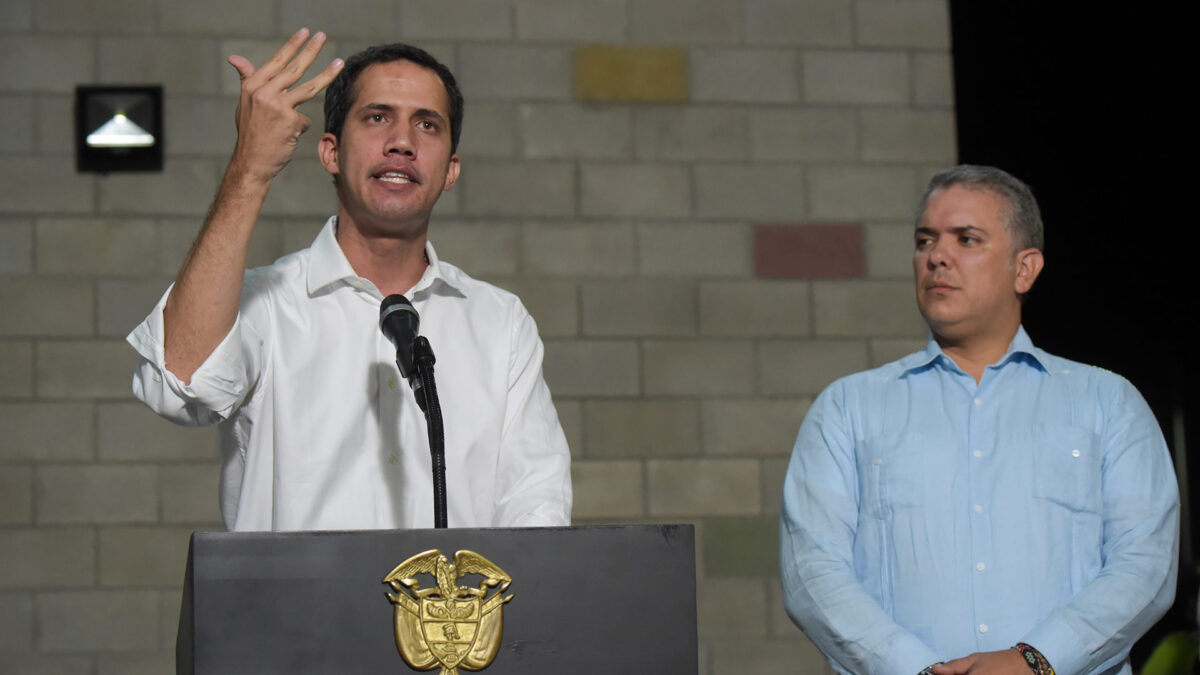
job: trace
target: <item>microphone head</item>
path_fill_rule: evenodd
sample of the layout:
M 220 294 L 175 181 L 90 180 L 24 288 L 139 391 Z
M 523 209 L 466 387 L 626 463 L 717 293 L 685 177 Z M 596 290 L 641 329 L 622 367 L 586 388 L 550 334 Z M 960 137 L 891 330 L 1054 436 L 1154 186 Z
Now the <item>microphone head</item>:
M 419 315 L 408 299 L 400 294 L 394 294 L 385 298 L 381 304 L 379 325 L 382 332 L 397 348 L 403 347 L 411 349 L 411 342 L 417 335 L 419 331 Z

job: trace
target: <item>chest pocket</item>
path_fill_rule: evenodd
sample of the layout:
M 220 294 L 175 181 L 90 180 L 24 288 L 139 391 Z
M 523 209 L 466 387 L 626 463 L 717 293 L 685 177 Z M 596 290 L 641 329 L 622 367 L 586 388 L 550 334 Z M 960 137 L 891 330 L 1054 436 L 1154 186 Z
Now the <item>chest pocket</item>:
M 930 482 L 930 478 L 926 463 L 931 455 L 929 451 L 935 442 L 928 436 L 919 432 L 875 437 L 862 442 L 857 457 L 860 492 L 860 512 L 871 517 L 883 519 L 888 518 L 897 510 L 917 507 L 926 503 Z
M 1102 512 L 1102 459 L 1098 438 L 1089 430 L 1077 427 L 1035 427 L 1024 441 L 1030 443 L 1034 449 L 1032 461 L 1032 480 L 1034 496 L 1056 504 L 1071 511 L 1098 514 Z

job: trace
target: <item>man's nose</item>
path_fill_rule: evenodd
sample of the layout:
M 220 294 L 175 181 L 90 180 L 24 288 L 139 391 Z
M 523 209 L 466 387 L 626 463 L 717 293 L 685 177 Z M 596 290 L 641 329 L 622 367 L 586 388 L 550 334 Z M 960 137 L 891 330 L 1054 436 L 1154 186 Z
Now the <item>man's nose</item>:
M 415 148 L 412 142 L 411 130 L 405 125 L 395 125 L 389 134 L 386 147 L 385 154 L 389 155 L 396 154 L 401 154 L 411 157 L 415 157 Z
M 948 254 L 945 245 L 938 241 L 931 242 L 926 251 L 926 264 L 931 269 L 938 267 L 944 267 L 948 265 Z

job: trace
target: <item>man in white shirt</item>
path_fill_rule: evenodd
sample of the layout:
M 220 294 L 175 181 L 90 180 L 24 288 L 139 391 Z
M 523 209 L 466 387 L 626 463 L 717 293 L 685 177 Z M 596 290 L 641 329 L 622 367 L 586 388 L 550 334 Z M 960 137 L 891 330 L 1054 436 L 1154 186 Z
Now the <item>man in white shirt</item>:
M 220 424 L 222 447 L 220 498 L 225 525 L 232 530 L 277 530 L 427 527 L 433 526 L 430 460 L 424 418 L 393 364 L 395 350 L 376 328 L 380 300 L 391 294 L 406 294 L 421 315 L 421 329 L 437 355 L 438 386 L 445 414 L 449 527 L 566 525 L 570 517 L 569 451 L 541 372 L 542 346 L 533 321 L 515 296 L 471 277 L 440 259 L 426 239 L 432 207 L 458 178 L 463 99 L 449 70 L 426 53 L 407 44 L 373 47 L 344 61 L 337 59 L 313 79 L 297 84 L 324 44 L 325 36 L 302 29 L 259 69 L 239 55 L 229 59 L 243 80 L 236 118 L 239 138 L 210 212 L 171 289 L 129 339 L 142 358 L 134 378 L 134 393 L 161 415 L 184 424 Z M 298 139 L 311 122 L 295 109 L 326 87 L 326 128 L 317 148 L 323 165 L 336 181 L 339 207 L 310 248 L 285 257 L 269 267 L 244 272 L 249 240 L 271 183 L 294 154 Z

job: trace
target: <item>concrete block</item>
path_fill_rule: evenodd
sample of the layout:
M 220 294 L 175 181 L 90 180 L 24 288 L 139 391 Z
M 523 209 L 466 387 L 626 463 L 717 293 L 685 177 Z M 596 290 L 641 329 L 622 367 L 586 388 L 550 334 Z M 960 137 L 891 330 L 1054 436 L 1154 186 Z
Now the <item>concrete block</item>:
M 471 163 L 470 167 L 464 170 L 456 189 L 462 192 L 465 212 L 474 215 L 552 216 L 573 216 L 575 212 L 575 170 L 569 162 L 539 161 L 481 160 Z
M 150 466 L 63 465 L 39 467 L 36 479 L 36 510 L 38 523 L 134 523 L 155 522 L 158 518 L 158 489 L 157 468 Z
M 151 219 L 101 218 L 76 218 L 71 219 L 42 219 L 36 223 L 36 268 L 40 274 L 70 274 L 125 276 L 154 273 L 157 228 Z
M 760 639 L 766 637 L 768 612 L 765 582 L 760 579 L 715 579 L 707 578 L 699 581 L 697 591 L 698 629 L 700 640 L 720 638 Z
M 503 44 L 499 45 L 477 44 L 465 44 L 459 47 L 459 69 L 456 75 L 463 91 L 473 100 L 493 99 L 526 101 L 533 100 L 553 100 L 563 101 L 571 99 L 573 76 L 571 51 L 568 47 Z
M 513 9 L 511 0 L 444 0 L 433 3 L 416 0 L 400 0 L 400 17 L 399 26 L 401 34 L 405 39 L 488 40 L 507 40 L 513 37 Z
M 16 462 L 36 462 L 92 459 L 94 455 L 95 436 L 92 405 L 85 403 L 0 403 L 0 460 Z
M 655 217 L 680 217 L 688 215 L 691 209 L 690 181 L 686 167 L 666 164 L 592 163 L 581 166 L 581 211 L 584 216 Z
M 811 103 L 894 104 L 909 102 L 910 76 L 908 55 L 902 52 L 832 51 L 816 51 L 805 52 L 803 57 L 804 75 L 804 101 Z
M 913 223 L 869 223 L 864 227 L 867 276 L 874 278 L 912 278 L 912 260 L 914 248 L 913 231 Z
M 913 353 L 924 350 L 928 342 L 928 338 L 910 338 L 908 339 L 878 339 L 869 341 L 870 357 L 869 363 L 870 367 L 879 367 Z
M 745 0 L 743 11 L 746 42 L 751 45 L 804 46 L 849 46 L 852 42 L 852 11 L 850 0 Z
M 182 594 L 176 589 L 171 590 L 159 590 L 160 622 L 161 626 L 160 635 L 160 649 L 167 650 L 173 659 L 178 629 L 178 621 L 181 614 Z
M 218 170 L 215 160 L 176 160 L 165 164 L 163 173 L 140 173 L 114 174 L 101 179 L 99 186 L 99 208 L 101 212 L 110 213 L 160 215 L 202 215 L 207 213 L 218 183 Z
M 582 403 L 578 401 L 563 400 L 560 398 L 555 400 L 555 406 L 571 452 L 573 460 L 583 454 L 583 422 Z
M 862 129 L 862 150 L 864 159 L 871 161 L 900 161 L 904 162 L 921 161 L 940 164 L 953 164 L 957 156 L 954 114 L 948 110 L 925 111 L 877 109 L 861 111 Z
M 543 337 L 566 337 L 579 335 L 579 301 L 577 284 L 571 281 L 536 279 L 516 277 L 498 280 L 500 286 L 516 294 L 536 321 L 539 334 Z
M 792 109 L 765 109 L 752 111 L 749 116 L 749 135 L 750 157 L 755 160 L 777 161 L 782 160 L 811 161 L 834 160 L 848 161 L 857 158 L 858 146 L 857 119 L 853 108 Z
M 5 185 L 5 215 L 27 214 L 36 215 L 92 213 L 96 191 L 95 180 L 92 176 L 76 173 L 73 157 L 8 157 L 0 166 L 0 184 Z M 17 58 L 23 61 L 31 57 L 23 55 Z
M 196 526 L 208 524 L 219 530 L 224 529 L 218 503 L 219 466 L 215 460 L 204 464 L 190 464 L 163 466 L 158 469 L 161 486 L 162 520 L 166 523 L 187 523 Z M 215 447 L 215 436 L 209 429 L 209 434 Z
M 712 675 L 740 675 L 746 673 L 774 673 L 791 672 L 821 674 L 832 674 L 826 660 L 815 647 L 801 634 L 797 634 L 792 640 L 784 641 L 773 639 L 726 639 L 710 641 Z
M 201 155 L 219 158 L 223 162 L 229 158 L 236 141 L 236 128 L 233 117 L 237 102 L 236 98 L 229 96 L 220 97 L 173 95 L 165 98 L 164 113 L 164 123 L 166 132 L 165 147 L 168 157 Z M 303 138 L 311 141 L 315 133 Z M 196 6 L 191 4 L 178 3 L 178 6 Z M 211 15 L 206 9 L 205 14 L 216 16 L 214 11 Z
M 910 219 L 920 194 L 915 192 L 915 175 L 913 169 L 892 167 L 834 166 L 830 167 L 817 167 L 809 170 L 810 215 L 814 218 L 836 220 L 858 220 L 876 218 Z
M 11 336 L 74 336 L 91 334 L 94 329 L 94 312 L 92 284 L 86 281 L 66 278 L 21 276 L 17 277 L 0 277 L 0 307 L 5 308 L 0 314 L 0 335 Z
M 777 279 L 800 278 L 856 278 L 864 275 L 865 263 L 862 227 L 853 223 L 813 224 L 798 224 L 759 225 L 754 228 L 755 248 L 755 272 L 758 277 Z
M 52 155 L 61 157 L 74 156 L 74 138 L 72 133 L 64 133 L 64 130 L 74 129 L 74 96 L 72 95 L 41 94 L 36 101 L 36 117 L 34 122 L 37 131 L 36 142 L 39 154 L 46 156 Z
M 228 67 L 215 55 L 213 41 L 206 39 L 174 37 L 139 37 L 135 38 L 104 38 L 99 41 L 98 66 L 100 80 L 107 82 L 148 83 L 162 84 L 165 90 L 172 93 L 198 93 L 209 94 L 218 92 L 218 67 Z
M 705 536 L 702 550 L 706 579 L 704 586 L 706 590 L 714 578 L 738 578 L 757 581 L 779 577 L 779 518 L 770 516 L 735 518 L 714 518 L 705 521 Z
M 574 53 L 574 88 L 576 97 L 584 101 L 607 102 L 680 103 L 688 100 L 688 55 L 684 49 L 673 47 L 624 47 L 600 45 L 578 47 Z
M 90 34 L 144 34 L 153 32 L 155 28 L 155 0 L 123 0 L 119 2 L 96 2 L 92 0 L 39 0 L 34 6 L 34 22 L 39 31 Z
M 806 213 L 804 169 L 798 166 L 776 165 L 745 165 L 708 164 L 695 166 L 696 201 L 698 215 L 706 217 L 755 219 L 760 220 L 800 220 Z
M 916 309 L 915 297 L 912 283 L 905 281 L 853 281 L 849 282 L 815 282 L 813 289 L 815 325 L 815 334 L 824 336 L 883 337 L 918 337 L 926 334 L 928 330 Z
M 600 106 L 573 104 L 529 104 L 518 107 L 518 117 L 525 156 L 539 158 L 566 158 L 611 159 L 630 158 L 633 152 L 631 114 L 627 107 Z
M 759 345 L 758 362 L 760 388 L 762 393 L 770 395 L 802 395 L 815 396 L 836 379 L 866 369 L 868 365 L 866 343 L 855 340 L 807 340 L 803 341 L 776 341 L 764 342 Z M 799 429 L 799 418 L 795 423 L 795 428 Z
M 0 559 L 5 560 L 5 573 L 0 576 L 0 589 L 86 588 L 94 583 L 95 543 L 91 530 L 79 528 L 57 528 L 23 529 L 0 528 Z
M 647 341 L 644 345 L 643 374 L 646 394 L 654 395 L 725 395 L 748 394 L 753 390 L 753 345 L 748 341 L 727 341 L 706 340 L 702 341 Z
M 280 222 L 281 238 L 280 251 L 285 254 L 310 247 L 323 227 L 325 221 L 309 218 L 298 217 L 293 219 L 285 219 Z M 198 227 L 194 227 L 191 236 L 195 236 Z M 176 263 L 174 268 L 178 269 L 180 263 Z
M 911 0 L 903 2 L 895 2 L 891 0 L 855 0 L 855 36 L 857 45 L 877 47 L 905 47 L 948 50 L 950 46 L 950 34 L 949 3 L 942 0 Z
M 691 61 L 691 84 L 694 101 L 761 103 L 791 103 L 800 101 L 800 63 L 795 53 L 789 50 L 711 48 L 693 50 Z
M 159 417 L 140 402 L 104 402 L 98 404 L 99 456 L 102 461 L 144 461 L 165 462 L 199 460 L 214 460 L 218 455 L 216 435 L 212 429 L 179 426 Z
M 142 321 L 150 310 L 157 302 L 172 280 L 166 277 L 156 277 L 149 279 L 99 279 L 98 284 L 97 321 L 99 335 L 111 337 L 123 337 Z M 152 263 L 157 270 L 157 246 L 151 256 Z
M 31 398 L 33 391 L 33 343 L 26 341 L 2 341 L 0 345 L 0 397 L 23 398 Z
M 757 461 L 752 460 L 681 459 L 677 460 L 651 460 L 647 462 L 649 514 L 656 517 L 694 517 L 704 515 L 756 515 L 759 511 L 760 499 Z
M 316 161 L 304 159 L 293 162 L 275 178 L 263 209 L 264 215 L 293 217 L 304 216 L 322 221 L 337 211 L 337 198 L 332 176 Z
M 616 521 L 625 518 L 637 518 L 645 515 L 645 504 L 642 465 L 640 461 L 574 461 L 571 468 L 574 497 L 572 519 L 605 519 Z
M 641 275 L 718 277 L 750 275 L 752 271 L 750 227 L 739 224 L 709 223 L 657 223 L 639 225 L 637 232 Z
M 0 653 L 7 652 L 27 652 L 32 650 L 33 644 L 33 601 L 31 595 L 24 593 L 0 593 Z
M 757 337 L 764 336 L 811 335 L 810 287 L 806 281 L 727 281 L 701 282 L 699 287 L 700 299 L 700 332 L 704 335 Z
M 34 104 L 33 98 L 29 96 L 6 96 L 0 96 L 0 127 L 10 131 L 0 138 L 0 152 L 9 153 L 28 153 L 34 149 L 34 131 L 35 127 Z
M 654 160 L 681 160 L 704 159 L 730 161 L 748 158 L 749 145 L 745 111 L 726 107 L 690 106 L 639 106 L 634 113 L 634 148 L 638 158 Z
M 31 30 L 33 24 L 32 19 L 33 14 L 32 5 L 32 0 L 11 0 L 0 5 L 0 25 L 5 26 L 6 30 L 15 32 Z
M 162 33 L 223 36 L 272 36 L 276 33 L 275 20 L 275 3 L 271 0 L 209 0 L 202 4 L 182 2 L 175 0 L 157 0 L 159 29 Z M 284 30 L 292 30 L 293 26 L 283 25 Z
M 918 53 L 913 56 L 914 99 L 917 105 L 932 105 L 952 107 L 954 103 L 953 60 L 949 53 Z
M 151 652 L 140 652 L 100 654 L 96 656 L 96 675 L 157 675 L 174 671 L 176 663 L 175 659 L 174 642 L 178 620 L 178 614 L 173 618 L 163 615 L 163 631 L 169 631 L 171 643 L 170 647 Z
M 520 227 L 515 223 L 467 222 L 451 222 L 437 222 L 432 226 L 431 239 L 436 246 L 438 255 L 442 260 L 453 264 L 477 277 L 514 274 L 517 270 L 520 245 Z
M 32 468 L 21 466 L 10 466 L 0 465 L 0 525 L 28 525 L 32 523 L 33 492 L 32 494 L 33 474 Z
M 299 26 L 307 26 L 314 31 L 322 30 L 334 38 L 352 37 L 395 41 L 399 28 L 394 3 L 388 0 L 350 0 L 333 4 L 322 0 L 288 0 L 281 3 L 279 27 L 286 31 L 296 30 Z
M 44 675 L 49 672 L 58 675 L 93 675 L 92 659 L 85 656 L 61 655 L 10 652 L 4 654 L 4 675 Z
M 58 37 L 43 35 L 0 35 L 0 60 L 10 65 L 0 73 L 0 90 L 7 93 L 26 92 L 53 92 L 66 93 L 73 92 L 77 83 L 93 81 L 96 77 L 95 40 L 89 37 Z M 61 178 L 53 184 L 56 189 L 63 190 Z M 8 194 L 14 195 L 20 192 L 10 189 Z
M 160 617 L 157 592 L 147 590 L 92 590 L 82 591 L 42 593 L 36 598 L 36 619 L 40 628 L 37 642 L 39 650 L 51 652 L 150 650 L 159 647 Z
M 518 154 L 518 130 L 517 115 L 514 103 L 504 102 L 477 102 L 471 101 L 469 105 L 469 120 L 463 124 L 458 152 L 465 164 L 466 171 L 470 171 L 476 158 L 487 157 L 512 158 Z
M 700 437 L 699 404 L 694 400 L 634 400 L 630 401 L 595 401 L 585 403 L 587 455 L 593 457 L 652 457 L 690 455 L 699 455 Z
M 732 44 L 740 40 L 740 18 L 737 4 L 721 0 L 639 0 L 630 4 L 631 15 L 632 37 L 635 42 L 648 43 L 703 44 Z
M 626 37 L 626 28 L 629 22 L 628 6 L 626 0 L 577 0 L 566 4 L 558 0 L 516 0 L 515 5 L 516 38 L 525 41 L 544 41 L 582 43 L 618 42 Z
M 633 341 L 613 341 L 574 340 L 570 341 L 547 341 L 544 364 L 544 375 L 550 389 L 558 396 L 629 396 L 639 394 L 639 357 L 637 344 Z
M 181 584 L 184 578 L 189 540 L 191 533 L 191 528 L 139 527 L 101 528 L 99 535 L 99 585 L 103 587 L 133 588 L 144 587 L 173 587 Z
M 0 275 L 4 276 L 30 274 L 33 270 L 33 227 L 30 220 L 0 220 Z
M 697 300 L 694 283 L 683 281 L 628 279 L 629 280 L 587 282 L 582 285 L 582 326 L 584 336 L 677 336 L 695 334 L 697 325 Z
M 782 486 L 788 465 L 791 457 L 782 457 L 778 458 L 764 458 L 761 463 L 763 506 L 764 514 L 778 517 L 782 510 Z M 797 432 L 800 424 L 799 419 L 795 425 Z M 795 433 L 793 433 L 792 446 L 794 446 Z
M 131 399 L 131 375 L 136 362 L 136 353 L 122 340 L 42 342 L 37 348 L 35 371 L 37 393 L 39 397 L 70 398 L 112 398 Z
M 705 455 L 764 456 L 790 456 L 797 430 L 811 403 L 810 399 L 738 399 L 704 401 L 701 408 L 702 434 Z
M 553 225 L 528 224 L 523 227 L 522 253 L 523 272 L 533 275 L 604 276 L 631 276 L 635 268 L 634 233 L 632 226 L 616 223 Z

